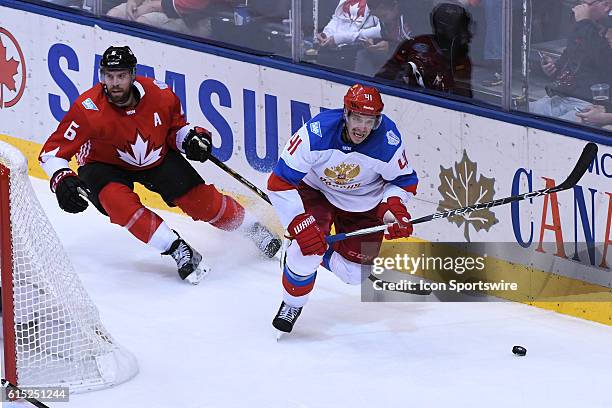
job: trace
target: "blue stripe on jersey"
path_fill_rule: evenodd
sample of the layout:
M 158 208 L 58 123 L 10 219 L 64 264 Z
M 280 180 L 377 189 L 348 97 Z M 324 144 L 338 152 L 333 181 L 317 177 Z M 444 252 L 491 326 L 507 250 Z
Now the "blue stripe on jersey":
M 312 274 L 305 276 L 298 275 L 293 272 L 285 265 L 283 273 L 285 277 L 290 284 L 294 286 L 299 287 L 305 286 L 313 283 L 317 275 L 316 271 Z
M 374 130 L 365 141 L 359 144 L 347 143 L 342 140 L 342 132 L 344 128 L 344 118 L 343 109 L 333 109 L 321 113 L 317 115 L 305 124 L 308 131 L 311 151 L 337 150 L 346 154 L 353 152 L 357 152 L 372 158 L 386 162 L 392 159 L 392 158 L 401 145 L 401 136 L 394 122 L 384 115 L 381 124 L 378 129 Z
M 418 179 L 417 175 L 415 171 L 408 175 L 402 175 L 389 182 L 399 187 L 404 187 L 408 186 L 415 185 L 418 183 Z
M 307 174 L 298 171 L 288 166 L 282 158 L 280 158 L 273 170 L 273 173 L 296 187 L 305 176 Z

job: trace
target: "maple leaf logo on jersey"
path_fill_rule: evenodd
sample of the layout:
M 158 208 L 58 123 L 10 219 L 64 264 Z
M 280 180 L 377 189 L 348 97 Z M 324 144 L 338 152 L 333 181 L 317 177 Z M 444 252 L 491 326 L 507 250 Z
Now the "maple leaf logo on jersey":
M 360 167 L 358 164 L 342 163 L 337 166 L 325 169 L 324 174 L 328 177 L 334 180 L 335 183 L 339 185 L 344 185 L 352 181 L 360 172 Z
M 156 149 L 152 147 L 149 152 L 149 141 L 142 138 L 142 137 L 138 132 L 136 135 L 136 141 L 132 144 L 127 145 L 124 151 L 116 149 L 120 159 L 133 166 L 140 167 L 146 167 L 158 161 L 161 157 L 162 146 Z

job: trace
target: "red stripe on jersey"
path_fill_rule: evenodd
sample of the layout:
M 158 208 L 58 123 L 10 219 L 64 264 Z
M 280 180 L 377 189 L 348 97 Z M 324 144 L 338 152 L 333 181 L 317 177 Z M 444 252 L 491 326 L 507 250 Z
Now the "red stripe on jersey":
M 416 196 L 417 184 L 414 184 L 412 185 L 400 187 L 401 188 L 408 192 L 412 193 Z
M 297 133 L 290 139 L 289 144 L 288 151 L 291 156 L 295 152 L 302 141 L 301 137 Z
M 269 191 L 285 191 L 293 189 L 296 189 L 296 187 L 274 173 L 271 173 L 270 178 L 269 176 L 267 187 Z

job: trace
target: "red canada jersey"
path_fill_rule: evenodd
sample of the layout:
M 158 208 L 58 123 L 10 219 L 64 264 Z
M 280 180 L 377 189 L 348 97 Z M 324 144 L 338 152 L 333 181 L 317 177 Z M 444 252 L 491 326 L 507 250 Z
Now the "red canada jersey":
M 79 165 L 96 162 L 111 164 L 129 170 L 142 170 L 154 167 L 161 163 L 169 148 L 179 150 L 176 145 L 177 131 L 187 125 L 179 100 L 169 87 L 165 84 L 149 78 L 137 76 L 134 85 L 140 95 L 140 100 L 134 108 L 120 108 L 109 101 L 101 82 L 79 96 L 63 119 L 44 145 L 39 160 L 44 164 L 50 158 L 55 157 L 70 160 L 75 154 Z

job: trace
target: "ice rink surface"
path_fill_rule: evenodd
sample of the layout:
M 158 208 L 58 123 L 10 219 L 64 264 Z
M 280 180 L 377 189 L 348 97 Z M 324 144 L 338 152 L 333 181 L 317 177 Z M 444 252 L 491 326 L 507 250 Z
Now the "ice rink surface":
M 179 215 L 158 211 L 160 215 L 206 258 L 214 270 L 198 287 L 179 280 L 173 260 L 163 257 L 99 214 L 92 206 L 82 215 L 70 215 L 59 210 L 45 180 L 32 179 L 34 188 L 93 301 L 99 309 L 104 324 L 117 341 L 136 355 L 141 372 L 127 383 L 106 390 L 70 396 L 70 403 L 49 404 L 53 407 L 110 408 L 137 407 L 157 408 L 244 407 L 288 408 L 433 407 L 612 407 L 612 328 L 524 305 L 509 303 L 450 303 L 428 302 L 361 303 L 359 288 L 345 285 L 329 272 L 320 270 L 315 289 L 292 334 L 277 341 L 271 321 L 282 299 L 278 262 L 260 259 L 250 241 Z M 527 356 L 521 358 L 510 353 L 513 344 L 527 347 Z M 424 223 L 420 228 L 435 228 Z

